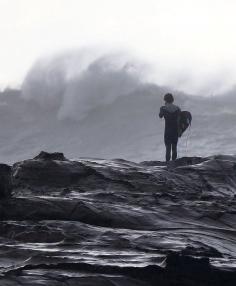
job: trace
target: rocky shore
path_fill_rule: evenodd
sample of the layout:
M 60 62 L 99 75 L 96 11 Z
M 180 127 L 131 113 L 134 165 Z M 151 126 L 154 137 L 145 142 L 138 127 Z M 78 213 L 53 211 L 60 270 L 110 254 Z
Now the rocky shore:
M 136 163 L 120 159 L 107 160 L 101 159 L 80 159 L 76 161 L 66 159 L 62 153 L 50 153 L 42 152 L 33 159 L 18 162 L 11 166 L 0 164 L 0 285 L 53 285 L 73 286 L 78 285 L 128 286 L 141 285 L 199 285 L 235 285 L 236 277 L 236 156 L 184 157 L 168 164 L 156 161 Z

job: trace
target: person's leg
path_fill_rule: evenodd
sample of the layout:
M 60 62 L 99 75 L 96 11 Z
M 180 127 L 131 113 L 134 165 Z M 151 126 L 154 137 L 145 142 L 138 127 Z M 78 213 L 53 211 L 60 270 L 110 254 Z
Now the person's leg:
M 176 160 L 177 158 L 177 143 L 173 143 L 171 144 L 172 146 L 172 160 Z
M 166 148 L 166 161 L 170 161 L 171 155 L 171 143 L 167 143 L 165 144 Z

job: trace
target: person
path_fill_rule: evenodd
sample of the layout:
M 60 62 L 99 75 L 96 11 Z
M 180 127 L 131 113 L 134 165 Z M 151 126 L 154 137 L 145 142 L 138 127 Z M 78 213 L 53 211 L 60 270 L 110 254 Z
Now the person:
M 159 118 L 163 118 L 164 116 L 165 122 L 164 143 L 165 143 L 166 151 L 166 161 L 168 162 L 172 157 L 172 160 L 176 160 L 177 156 L 178 131 L 178 123 L 179 117 L 181 110 L 178 106 L 173 104 L 174 100 L 174 96 L 170 93 L 166 93 L 164 97 L 165 105 L 160 108 Z

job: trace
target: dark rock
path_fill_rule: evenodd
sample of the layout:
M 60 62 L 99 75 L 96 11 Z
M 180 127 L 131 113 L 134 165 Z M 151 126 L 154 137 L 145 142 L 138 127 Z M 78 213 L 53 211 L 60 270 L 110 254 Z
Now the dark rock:
M 12 186 L 11 171 L 11 167 L 5 164 L 0 164 L 0 199 L 9 198 L 11 194 Z
M 208 160 L 208 158 L 196 157 L 181 157 L 174 161 L 173 162 L 176 167 L 183 166 L 194 165 L 202 163 Z
M 196 247 L 192 246 L 188 246 L 181 251 L 181 254 L 186 256 L 204 257 L 216 257 L 223 258 L 222 254 L 213 247 L 208 245 L 206 246 Z
M 168 254 L 165 260 L 166 269 L 169 271 L 183 272 L 194 273 L 200 273 L 205 272 L 210 270 L 210 267 L 209 258 L 195 258 L 190 256 L 184 255 L 182 255 L 178 253 L 173 253 Z
M 206 161 L 210 159 L 207 158 L 197 157 L 181 157 L 174 161 L 167 162 L 155 161 L 144 161 L 140 163 L 141 165 L 148 166 L 168 166 L 174 168 L 181 166 L 185 166 L 198 164 Z
M 80 180 L 84 177 L 88 176 L 94 171 L 79 162 L 68 161 L 62 153 L 54 153 L 50 154 L 45 152 L 41 152 L 40 154 L 33 159 L 13 164 L 13 183 L 15 187 L 22 186 L 31 188 L 34 187 L 67 187 L 71 185 L 75 185 Z
M 35 157 L 33 158 L 36 160 L 55 160 L 62 161 L 66 161 L 69 160 L 65 158 L 63 153 L 56 152 L 52 153 L 44 152 L 46 151 L 42 151 Z
M 232 156 L 215 156 L 207 158 L 181 158 L 167 165 L 163 162 L 150 162 L 136 163 L 120 159 L 111 160 L 93 159 L 81 159 L 77 162 L 65 159 L 64 155 L 43 153 L 37 157 L 14 164 L 12 170 L 12 180 L 13 184 L 12 195 L 10 199 L 0 201 L 0 250 L 1 256 L 0 285 L 32 285 L 32 281 L 37 285 L 105 285 L 132 286 L 137 285 L 144 286 L 153 285 L 169 286 L 173 285 L 190 286 L 231 286 L 235 285 L 236 273 L 235 267 L 236 263 L 236 174 L 235 170 L 236 158 Z M 10 167 L 4 167 L 5 171 L 0 174 L 9 174 L 0 182 L 10 182 Z M 4 183 L 4 193 L 9 193 L 6 186 L 12 185 Z M 165 257 L 164 264 L 160 266 Z

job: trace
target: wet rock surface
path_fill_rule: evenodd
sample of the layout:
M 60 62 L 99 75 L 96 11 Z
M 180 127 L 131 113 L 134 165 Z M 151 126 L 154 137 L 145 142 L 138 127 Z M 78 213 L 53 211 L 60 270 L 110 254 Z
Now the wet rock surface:
M 11 168 L 5 165 L 0 171 L 1 180 L 0 187 L 4 189 L 0 202 L 0 285 L 130 285 L 235 285 L 236 273 L 236 156 L 217 156 L 206 158 L 195 157 L 179 159 L 168 164 L 158 161 L 135 163 L 119 159 L 110 160 L 94 159 L 67 160 L 62 153 L 51 153 L 41 152 L 36 158 L 16 163 Z

